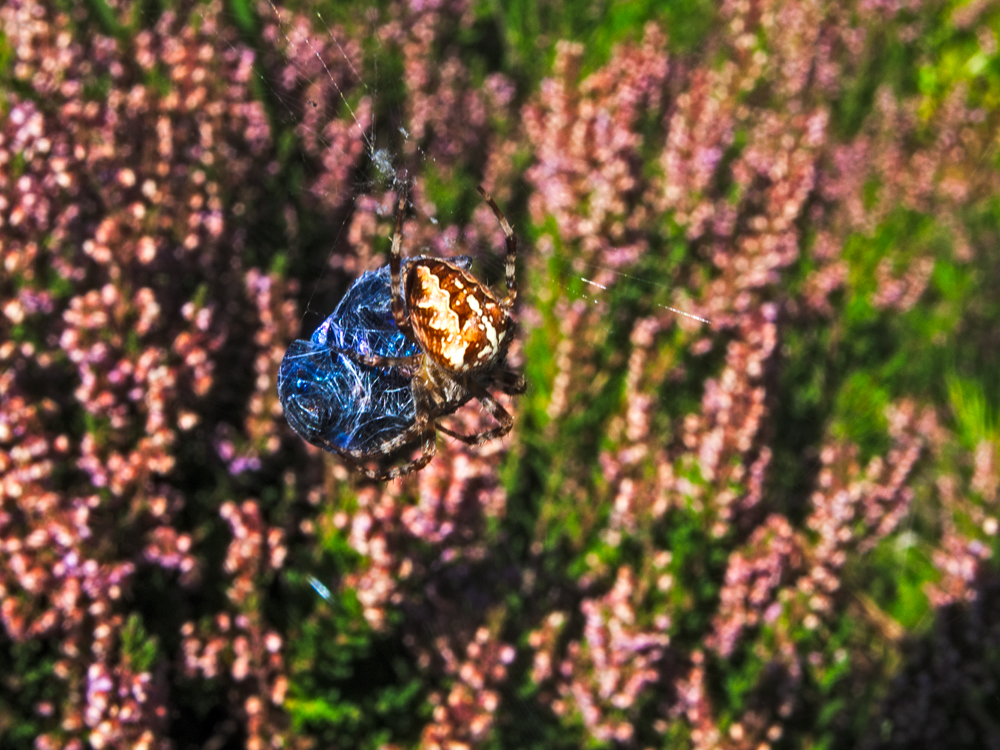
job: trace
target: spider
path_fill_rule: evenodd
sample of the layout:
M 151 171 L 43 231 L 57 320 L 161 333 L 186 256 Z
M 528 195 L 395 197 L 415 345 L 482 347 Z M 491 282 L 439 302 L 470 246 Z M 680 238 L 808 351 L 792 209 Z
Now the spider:
M 515 274 L 516 238 L 505 217 L 488 193 L 478 188 L 505 233 L 507 295 L 500 299 L 470 272 L 471 260 L 464 256 L 448 259 L 428 257 L 402 258 L 402 222 L 407 196 L 403 190 L 398 203 L 389 267 L 360 277 L 310 342 L 294 342 L 279 370 L 279 393 L 292 427 L 310 442 L 339 455 L 373 480 L 389 480 L 423 468 L 435 455 L 437 430 L 471 445 L 480 445 L 509 433 L 514 420 L 487 390 L 491 386 L 511 396 L 525 392 L 525 378 L 506 367 L 506 354 L 516 326 L 509 314 L 517 295 Z M 454 432 L 437 421 L 476 398 L 499 424 L 471 436 Z M 366 461 L 386 462 L 419 441 L 422 454 L 402 465 L 376 471 L 365 466 Z M 375 329 L 361 327 L 365 321 L 378 323 Z M 322 362 L 328 352 L 334 367 Z M 346 305 L 358 286 L 357 299 Z

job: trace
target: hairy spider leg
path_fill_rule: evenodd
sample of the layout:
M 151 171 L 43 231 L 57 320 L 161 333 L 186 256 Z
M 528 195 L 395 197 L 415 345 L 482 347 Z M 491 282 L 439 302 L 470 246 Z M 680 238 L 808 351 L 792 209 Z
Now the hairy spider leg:
M 350 350 L 337 347 L 331 347 L 331 351 L 343 355 L 356 362 L 372 367 L 380 368 L 397 367 L 405 369 L 416 368 L 420 366 L 422 354 L 418 354 L 404 357 L 390 357 L 376 354 L 368 355 Z
M 490 415 L 499 423 L 497 427 L 470 435 L 465 435 L 448 429 L 439 424 L 437 429 L 470 445 L 477 446 L 506 435 L 513 427 L 514 419 L 494 397 L 479 383 L 470 379 L 461 383 L 483 406 Z
M 491 383 L 508 395 L 520 395 L 526 392 L 527 386 L 525 376 L 510 370 L 503 370 L 494 375 Z
M 370 478 L 382 481 L 387 481 L 420 470 L 432 460 L 436 453 L 436 433 L 434 421 L 428 418 L 429 408 L 422 389 L 414 388 L 414 396 L 416 419 L 412 426 L 396 437 L 386 441 L 378 448 L 378 454 L 389 456 L 419 438 L 421 442 L 421 453 L 420 457 L 405 464 L 383 471 L 364 471 Z
M 489 385 L 494 386 L 506 395 L 515 396 L 525 393 L 527 386 L 524 376 L 510 370 L 505 370 L 499 372 L 492 376 Z M 439 424 L 438 429 L 447 434 L 467 442 L 466 438 L 476 436 L 466 436 L 455 432 Z M 496 404 L 506 414 L 506 410 Z M 477 382 L 477 385 L 482 385 Z
M 438 423 L 437 430 L 440 432 L 457 439 L 470 445 L 475 445 L 479 444 L 475 442 L 482 433 L 477 433 L 470 435 L 459 433 L 448 428 Z
M 320 447 L 329 452 L 337 454 L 343 460 L 357 471 L 369 477 L 374 479 L 372 470 L 369 469 L 361 462 L 369 456 L 360 452 L 353 452 L 335 445 L 322 436 L 317 436 L 317 440 L 321 443 Z
M 371 469 L 364 465 L 365 460 L 372 460 L 373 452 L 338 447 L 324 438 L 322 440 L 328 450 L 335 452 L 372 480 L 381 481 L 388 481 L 419 470 L 428 464 L 436 454 L 436 435 L 434 422 L 426 417 L 428 410 L 422 395 L 414 393 L 417 410 L 417 420 L 406 430 L 395 437 L 382 443 L 376 450 L 374 456 L 390 456 L 408 444 L 421 439 L 421 457 L 402 465 L 379 471 Z
M 373 459 L 371 453 L 342 448 L 331 443 L 325 439 L 321 439 L 325 449 L 338 455 L 358 471 L 370 479 L 378 481 L 388 481 L 422 469 L 432 460 L 436 453 L 435 432 L 433 428 L 424 431 L 422 443 L 421 457 L 404 465 L 381 471 L 371 469 L 364 465 L 364 461 Z
M 502 212 L 489 194 L 481 186 L 477 186 L 478 191 L 493 211 L 504 233 L 507 252 L 505 270 L 507 296 L 499 303 L 504 310 L 510 310 L 513 306 L 517 296 L 516 273 L 516 254 L 517 244 L 516 237 L 509 223 Z
M 493 439 L 498 436 L 491 436 L 495 429 L 469 435 L 459 433 L 439 424 L 437 430 L 471 446 L 480 446 Z
M 401 263 L 402 225 L 407 197 L 407 189 L 403 188 L 400 193 L 397 209 L 396 219 L 390 255 L 391 307 L 396 326 L 404 336 L 412 342 L 416 342 L 411 325 L 404 311 L 403 298 L 403 284 L 401 274 Z
M 496 428 L 491 428 L 482 432 L 469 435 L 461 433 L 446 427 L 438 422 L 437 426 L 437 430 L 470 445 L 475 446 L 481 445 L 493 439 L 507 434 L 512 427 L 513 420 L 502 406 L 495 402 L 493 402 L 496 408 L 503 412 L 510 420 L 511 424 L 505 427 L 502 425 Z M 497 416 L 492 409 L 494 407 L 488 406 L 485 401 L 484 404 L 491 415 Z

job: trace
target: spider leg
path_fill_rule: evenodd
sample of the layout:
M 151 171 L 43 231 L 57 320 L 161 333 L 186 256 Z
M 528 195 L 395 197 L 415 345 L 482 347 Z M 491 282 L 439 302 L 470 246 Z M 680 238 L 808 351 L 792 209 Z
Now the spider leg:
M 320 447 L 337 454 L 354 468 L 371 479 L 378 481 L 388 481 L 421 469 L 431 461 L 436 453 L 435 427 L 433 422 L 425 418 L 416 422 L 405 431 L 394 438 L 383 443 L 372 451 L 364 451 L 345 448 L 336 445 L 319 436 Z M 369 469 L 364 462 L 383 456 L 390 456 L 408 443 L 413 443 L 417 438 L 421 438 L 422 446 L 420 457 L 407 463 L 384 470 Z
M 387 471 L 378 473 L 374 478 L 383 481 L 388 481 L 407 474 L 418 471 L 428 464 L 436 454 L 436 430 L 433 422 L 428 422 L 428 428 L 423 432 L 421 454 L 419 458 L 401 466 L 394 467 Z
M 351 350 L 334 347 L 330 347 L 332 351 L 347 357 L 356 362 L 372 367 L 386 368 L 391 367 L 414 368 L 419 366 L 420 354 L 404 357 L 390 357 L 379 355 L 366 355 Z
M 336 453 L 346 463 L 355 470 L 369 477 L 374 479 L 373 471 L 367 468 L 363 463 L 364 459 L 370 457 L 366 453 L 359 451 L 352 451 L 336 446 L 321 436 L 316 438 L 320 447 L 332 453 Z
M 430 462 L 436 453 L 436 427 L 435 420 L 431 419 L 428 402 L 423 389 L 416 380 L 412 386 L 416 416 L 414 423 L 408 428 L 394 437 L 384 441 L 373 450 L 364 451 L 333 447 L 337 453 L 350 459 L 368 478 L 380 481 L 387 481 L 420 470 Z M 401 449 L 417 440 L 421 440 L 421 455 L 416 459 L 395 467 L 383 470 L 368 469 L 362 462 L 383 457 L 390 457 Z
M 526 380 L 524 376 L 511 370 L 503 370 L 493 375 L 493 383 L 504 393 L 508 395 L 521 395 L 527 390 Z
M 472 435 L 464 435 L 447 429 L 439 425 L 437 429 L 470 445 L 482 445 L 507 434 L 513 427 L 514 419 L 494 397 L 479 383 L 470 379 L 464 383 L 469 392 L 479 401 L 490 415 L 498 422 L 498 426 Z
M 511 309 L 517 297 L 516 272 L 515 259 L 516 261 L 517 240 L 511 226 L 502 212 L 492 198 L 482 187 L 478 185 L 477 189 L 494 213 L 504 233 L 507 253 L 505 268 L 507 295 L 500 303 L 505 310 Z
M 443 433 L 461 441 L 469 445 L 475 446 L 481 444 L 479 440 L 480 436 L 485 433 L 475 433 L 471 435 L 462 434 L 445 427 L 439 424 L 436 429 Z
M 403 304 L 403 287 L 401 275 L 401 252 L 403 216 L 407 197 L 407 188 L 401 190 L 397 208 L 395 227 L 392 242 L 390 257 L 391 299 L 391 307 L 394 319 L 398 329 L 410 340 L 414 340 L 412 328 L 406 315 Z

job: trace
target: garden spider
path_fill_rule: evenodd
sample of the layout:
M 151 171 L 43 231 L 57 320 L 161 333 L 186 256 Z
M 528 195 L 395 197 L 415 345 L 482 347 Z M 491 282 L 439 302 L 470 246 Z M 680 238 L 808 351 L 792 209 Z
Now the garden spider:
M 490 207 L 504 232 L 507 252 L 505 270 L 507 295 L 501 299 L 467 270 L 468 264 L 424 256 L 402 263 L 402 224 L 407 195 L 405 190 L 400 194 L 390 255 L 391 311 L 398 331 L 419 350 L 414 355 L 397 357 L 369 354 L 333 346 L 333 351 L 367 367 L 396 369 L 409 379 L 414 409 L 413 424 L 368 451 L 328 443 L 323 446 L 342 455 L 373 480 L 390 480 L 423 468 L 435 456 L 437 430 L 471 445 L 480 445 L 509 433 L 514 419 L 487 390 L 491 386 L 508 395 L 519 395 L 527 389 L 524 378 L 506 366 L 506 354 L 516 326 L 509 313 L 517 296 L 515 272 L 516 238 L 507 220 L 489 194 L 479 186 L 479 192 Z M 439 424 L 437 419 L 451 414 L 469 400 L 477 399 L 499 425 L 472 435 L 459 434 Z M 387 470 L 369 470 L 362 462 L 390 457 L 418 440 L 421 444 L 421 457 Z

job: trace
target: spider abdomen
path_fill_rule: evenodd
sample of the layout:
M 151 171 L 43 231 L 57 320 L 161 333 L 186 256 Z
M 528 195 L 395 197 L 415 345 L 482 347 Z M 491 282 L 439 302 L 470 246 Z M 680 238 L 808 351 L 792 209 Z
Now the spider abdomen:
M 406 296 L 410 320 L 415 337 L 426 354 L 438 364 L 454 372 L 472 372 L 489 368 L 503 356 L 509 343 L 507 339 L 513 324 L 511 319 L 494 294 L 467 271 L 443 260 L 423 259 L 412 264 L 406 279 Z

